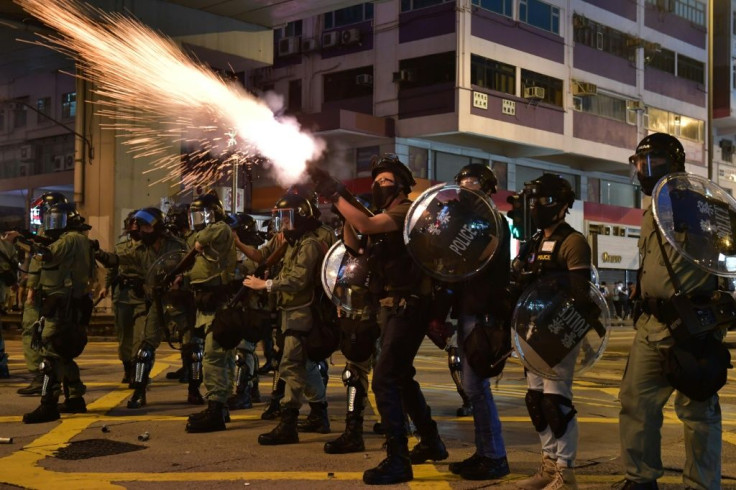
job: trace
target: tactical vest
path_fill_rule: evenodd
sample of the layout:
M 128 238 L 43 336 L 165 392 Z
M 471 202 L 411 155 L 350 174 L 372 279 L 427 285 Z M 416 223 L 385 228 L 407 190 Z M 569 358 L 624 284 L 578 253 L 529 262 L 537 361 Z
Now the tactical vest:
M 522 272 L 529 274 L 534 278 L 537 278 L 555 273 L 568 271 L 567 264 L 560 259 L 559 252 L 561 246 L 568 236 L 573 233 L 577 233 L 568 223 L 562 222 L 549 237 L 545 237 L 542 231 L 538 232 L 523 251 L 519 258 L 523 263 Z

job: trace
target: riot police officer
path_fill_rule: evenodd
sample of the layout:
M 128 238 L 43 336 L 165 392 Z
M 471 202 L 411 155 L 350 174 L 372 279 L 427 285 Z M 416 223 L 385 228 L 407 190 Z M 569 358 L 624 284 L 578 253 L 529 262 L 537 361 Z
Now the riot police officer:
M 262 445 L 274 445 L 298 443 L 298 416 L 303 394 L 309 403 L 310 409 L 307 431 L 329 433 L 329 421 L 327 413 L 326 391 L 316 362 L 311 359 L 307 351 L 305 340 L 315 321 L 312 308 L 319 279 L 318 271 L 327 248 L 316 231 L 321 225 L 311 201 L 297 194 L 285 194 L 275 205 L 273 211 L 274 231 L 281 234 L 287 244 L 281 270 L 275 278 L 266 280 L 252 275 L 246 278 L 242 284 L 252 289 L 276 293 L 276 305 L 281 311 L 281 329 L 284 334 L 284 348 L 279 368 L 279 376 L 285 383 L 284 397 L 281 401 L 281 421 L 272 431 L 259 435 L 258 442 Z M 277 240 L 271 240 L 259 249 L 256 259 L 270 256 L 274 251 L 269 247 L 279 245 Z
M 42 360 L 40 352 L 30 346 L 33 332 L 33 326 L 40 316 L 39 298 L 32 292 L 37 289 L 41 266 L 40 261 L 31 260 L 28 255 L 26 285 L 27 296 L 24 300 L 21 324 L 22 324 L 22 342 L 24 358 L 28 369 L 34 376 L 28 386 L 17 390 L 18 395 L 41 395 L 44 374 L 39 371 L 39 366 Z M 67 198 L 61 192 L 45 192 L 32 202 L 29 212 L 30 231 L 39 236 L 43 236 L 43 215 L 51 206 L 68 202 Z
M 470 458 L 449 465 L 450 471 L 470 480 L 480 480 L 501 478 L 510 472 L 508 465 L 499 416 L 491 391 L 489 379 L 477 373 L 466 355 L 468 348 L 473 348 L 472 342 L 474 330 L 488 328 L 497 323 L 505 322 L 505 312 L 493 307 L 499 305 L 509 281 L 510 251 L 510 238 L 507 226 L 501 226 L 504 231 L 503 239 L 490 263 L 480 272 L 468 280 L 455 284 L 453 289 L 455 300 L 453 310 L 458 319 L 457 345 L 462 369 L 462 386 L 471 404 L 475 430 L 475 452 Z M 496 192 L 497 180 L 491 169 L 486 165 L 474 163 L 464 166 L 455 177 L 456 184 L 464 188 L 485 193 L 489 197 Z
M 311 169 L 311 175 L 320 194 L 332 200 L 349 225 L 344 227 L 343 239 L 346 245 L 357 252 L 361 247 L 355 231 L 368 237 L 367 249 L 371 259 L 371 287 L 382 299 L 382 312 L 387 318 L 382 335 L 381 352 L 374 370 L 372 385 L 386 437 L 387 457 L 376 467 L 365 471 L 363 479 L 366 484 L 389 484 L 413 480 L 412 464 L 446 459 L 448 455 L 420 388 L 414 377 L 413 360 L 427 331 L 428 319 L 426 314 L 431 286 L 409 255 L 402 237 L 403 222 L 412 202 L 407 197 L 415 182 L 410 170 L 394 154 L 386 154 L 372 161 L 372 206 L 382 212 L 371 217 L 365 214 L 351 203 L 352 197 L 343 185 L 322 171 Z M 422 439 L 409 453 L 405 423 L 406 413 L 414 423 Z
M 231 228 L 225 221 L 226 216 L 221 202 L 215 194 L 210 193 L 199 196 L 191 202 L 189 210 L 190 227 L 194 230 L 194 247 L 197 252 L 193 266 L 187 274 L 188 281 L 195 293 L 196 317 L 195 328 L 204 333 L 204 355 L 202 362 L 207 403 L 207 407 L 204 411 L 190 415 L 185 430 L 190 433 L 208 432 L 225 430 L 225 423 L 229 418 L 226 403 L 232 391 L 235 360 L 235 349 L 224 349 L 213 337 L 212 332 L 208 331 L 217 311 L 225 305 L 231 286 L 236 264 L 236 252 Z M 194 352 L 192 356 L 199 356 L 199 352 Z
M 34 245 L 34 260 L 40 261 L 40 272 L 35 287 L 29 290 L 29 302 L 33 302 L 35 295 L 40 298 L 40 318 L 34 325 L 34 346 L 39 347 L 42 358 L 40 369 L 44 376 L 40 406 L 23 416 L 23 423 L 38 423 L 57 420 L 61 413 L 86 413 L 86 406 L 83 396 L 87 389 L 80 379 L 78 366 L 74 360 L 82 351 L 87 341 L 86 330 L 92 310 L 91 284 L 95 276 L 95 267 L 90 240 L 82 233 L 83 219 L 77 214 L 73 204 L 60 202 L 47 207 L 43 215 L 43 227 L 47 245 Z M 67 399 L 61 404 L 57 404 L 63 383 Z
M 6 296 L 10 288 L 17 284 L 18 276 L 18 254 L 12 243 L 6 240 L 0 240 L 0 312 L 4 313 L 4 307 L 6 303 Z M 5 351 L 5 345 L 2 333 L 2 323 L 0 320 L 0 378 L 9 378 L 10 374 L 8 366 L 8 357 Z
M 619 421 L 622 459 L 626 473 L 626 480 L 621 488 L 630 489 L 657 489 L 657 480 L 664 473 L 661 457 L 661 440 L 662 410 L 675 389 L 668 381 L 663 370 L 667 354 L 678 343 L 668 327 L 666 302 L 675 294 L 677 280 L 683 295 L 699 294 L 709 299 L 717 288 L 717 278 L 684 258 L 668 241 L 663 239 L 654 219 L 651 202 L 644 213 L 639 241 L 641 266 L 636 290 L 644 310 L 635 322 L 636 335 L 631 347 L 619 394 L 621 406 Z M 685 424 L 685 463 L 683 469 L 683 485 L 688 488 L 707 489 L 721 488 L 722 416 L 717 393 L 702 400 L 693 399 L 678 390 L 674 400 L 674 407 L 678 417 Z M 675 172 L 684 172 L 686 156 L 682 145 L 675 137 L 664 133 L 653 133 L 642 139 L 630 159 L 630 164 L 645 195 L 651 196 L 656 184 L 662 177 Z M 705 334 L 721 341 L 724 332 L 717 329 Z M 672 271 L 666 270 L 668 261 Z
M 522 195 L 528 200 L 533 225 L 538 231 L 522 248 L 512 264 L 512 282 L 520 289 L 529 285 L 532 280 L 555 273 L 569 272 L 589 280 L 591 263 L 591 249 L 584 236 L 566 223 L 565 218 L 576 197 L 569 182 L 558 175 L 545 174 L 535 180 L 526 183 Z M 536 474 L 517 483 L 518 487 L 528 489 L 576 487 L 574 469 L 578 440 L 578 428 L 575 409 L 572 403 L 572 368 L 570 374 L 558 380 L 547 379 L 530 371 L 526 372 L 528 390 L 525 400 L 532 423 L 539 435 L 542 446 L 542 464 Z

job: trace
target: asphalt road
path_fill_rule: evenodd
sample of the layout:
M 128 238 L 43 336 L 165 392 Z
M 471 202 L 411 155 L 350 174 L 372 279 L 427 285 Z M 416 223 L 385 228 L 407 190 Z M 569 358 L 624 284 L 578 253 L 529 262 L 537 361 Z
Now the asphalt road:
M 0 437 L 13 437 L 12 444 L 0 444 L 0 488 L 98 489 L 117 488 L 143 489 L 328 488 L 362 487 L 362 472 L 383 459 L 382 437 L 371 433 L 376 413 L 369 407 L 366 414 L 366 451 L 352 455 L 325 455 L 323 443 L 338 436 L 344 426 L 344 389 L 340 379 L 344 358 L 334 355 L 328 388 L 332 434 L 301 434 L 299 445 L 263 447 L 256 444 L 258 434 L 269 431 L 276 423 L 259 419 L 265 403 L 256 404 L 253 409 L 234 411 L 227 431 L 205 434 L 187 434 L 184 430 L 187 415 L 203 408 L 186 405 L 186 385 L 165 379 L 164 373 L 178 366 L 179 354 L 163 344 L 159 352 L 148 397 L 148 406 L 137 411 L 124 408 L 131 391 L 120 383 L 121 369 L 113 341 L 92 341 L 79 359 L 83 380 L 88 388 L 86 414 L 66 415 L 59 421 L 34 425 L 21 424 L 21 415 L 35 408 L 40 398 L 18 396 L 15 390 L 28 382 L 18 340 L 7 340 L 12 378 L 0 381 Z M 417 375 L 451 456 L 444 462 L 414 466 L 415 480 L 404 487 L 419 488 L 514 488 L 514 482 L 535 472 L 539 464 L 539 440 L 529 421 L 524 403 L 526 388 L 521 365 L 513 358 L 492 388 L 501 415 L 511 474 L 500 481 L 467 482 L 449 472 L 448 463 L 466 458 L 474 452 L 472 418 L 455 416 L 461 401 L 448 374 L 446 354 L 426 340 L 416 360 Z M 593 368 L 575 381 L 575 401 L 580 428 L 577 476 L 580 488 L 608 488 L 622 479 L 618 437 L 618 387 L 634 331 L 629 327 L 616 327 L 603 357 Z M 671 405 L 666 408 L 662 441 L 665 475 L 660 481 L 660 488 L 681 488 L 681 469 L 684 462 L 683 431 Z M 721 391 L 724 431 L 722 488 L 736 488 L 736 385 L 732 371 L 729 384 Z M 269 391 L 269 378 L 260 378 L 264 403 Z M 137 438 L 146 431 L 150 437 L 145 442 Z M 83 451 L 89 443 L 92 449 L 88 454 Z

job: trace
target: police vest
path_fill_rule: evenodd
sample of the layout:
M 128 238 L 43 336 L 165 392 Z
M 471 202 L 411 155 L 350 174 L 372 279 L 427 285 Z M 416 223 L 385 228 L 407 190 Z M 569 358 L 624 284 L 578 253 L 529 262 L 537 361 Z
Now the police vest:
M 567 272 L 567 264 L 559 259 L 559 251 L 561 246 L 568 236 L 573 233 L 577 233 L 568 223 L 562 222 L 549 237 L 545 237 L 543 232 L 538 233 L 532 240 L 531 246 L 527 250 L 527 255 L 523 257 L 524 263 L 524 271 L 532 273 L 533 277 L 537 278 L 555 273 Z

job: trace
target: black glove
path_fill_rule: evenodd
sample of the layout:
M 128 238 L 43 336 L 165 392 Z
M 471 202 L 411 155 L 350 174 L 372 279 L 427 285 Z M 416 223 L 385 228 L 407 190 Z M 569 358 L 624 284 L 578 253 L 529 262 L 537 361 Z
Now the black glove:
M 310 167 L 307 171 L 314 185 L 315 191 L 320 195 L 328 199 L 333 202 L 337 201 L 341 192 L 345 191 L 345 186 L 339 181 L 322 169 L 314 167 Z
M 97 251 L 101 249 L 100 248 L 99 241 L 95 239 L 90 239 L 90 245 L 93 251 Z

